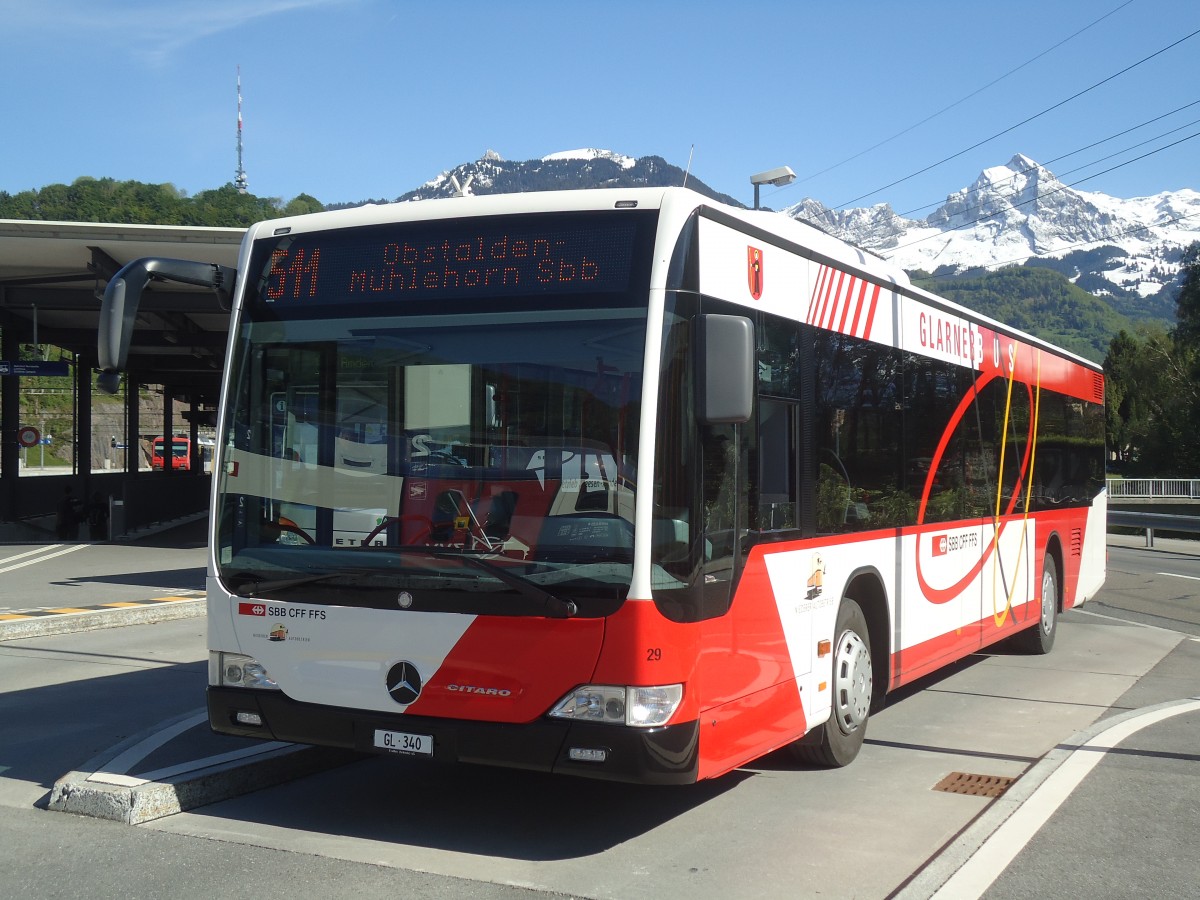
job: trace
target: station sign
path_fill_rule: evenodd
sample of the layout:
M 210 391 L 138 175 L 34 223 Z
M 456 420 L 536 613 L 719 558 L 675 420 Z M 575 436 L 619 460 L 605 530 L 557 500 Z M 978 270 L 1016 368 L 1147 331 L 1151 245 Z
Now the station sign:
M 0 360 L 0 376 L 51 377 L 70 377 L 70 372 L 69 364 L 65 361 L 12 361 Z

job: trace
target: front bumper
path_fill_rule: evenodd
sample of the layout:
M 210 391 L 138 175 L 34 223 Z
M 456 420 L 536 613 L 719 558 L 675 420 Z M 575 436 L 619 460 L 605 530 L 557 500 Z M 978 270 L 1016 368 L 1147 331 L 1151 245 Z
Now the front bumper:
M 684 784 L 696 782 L 698 767 L 698 721 L 654 728 L 633 728 L 545 718 L 522 724 L 483 722 L 362 711 L 298 702 L 280 692 L 211 687 L 207 691 L 209 722 L 213 730 L 220 733 L 351 749 L 367 753 L 385 753 L 373 745 L 377 728 L 432 736 L 434 761 L 474 763 L 581 776 L 597 779 L 647 784 Z M 570 759 L 570 748 L 604 749 L 607 753 L 604 762 L 587 762 Z M 251 727 L 235 721 L 238 711 L 258 713 L 264 725 Z

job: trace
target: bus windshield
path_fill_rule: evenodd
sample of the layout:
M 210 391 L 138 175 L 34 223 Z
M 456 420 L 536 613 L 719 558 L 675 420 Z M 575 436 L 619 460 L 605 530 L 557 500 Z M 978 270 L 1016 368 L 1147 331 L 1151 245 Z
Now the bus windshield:
M 260 279 L 260 294 L 245 299 L 227 403 L 225 468 L 219 477 L 217 561 L 220 575 L 232 592 L 271 600 L 506 615 L 608 615 L 623 601 L 631 578 L 637 442 L 647 318 L 646 283 L 628 273 L 595 294 L 562 290 L 521 294 L 507 287 L 501 302 L 477 302 L 472 296 L 451 304 L 428 298 L 350 303 L 316 293 L 289 307 L 272 306 L 270 276 Z M 278 266 L 278 249 L 256 250 L 259 272 Z

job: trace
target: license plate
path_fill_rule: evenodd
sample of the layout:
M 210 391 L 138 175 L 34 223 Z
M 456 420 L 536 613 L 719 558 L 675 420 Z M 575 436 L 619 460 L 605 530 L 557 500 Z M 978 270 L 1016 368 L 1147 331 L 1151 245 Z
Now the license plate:
M 403 754 L 433 757 L 433 736 L 377 729 L 374 734 L 374 746 L 389 752 Z

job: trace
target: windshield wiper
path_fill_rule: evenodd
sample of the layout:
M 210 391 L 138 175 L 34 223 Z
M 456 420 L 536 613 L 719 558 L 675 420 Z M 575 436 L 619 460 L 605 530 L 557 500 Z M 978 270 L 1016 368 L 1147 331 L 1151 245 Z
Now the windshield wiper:
M 250 597 L 255 595 L 274 592 L 334 578 L 349 574 L 363 574 L 356 572 L 339 571 L 291 578 L 266 581 L 262 581 L 252 578 L 234 590 L 235 595 L 241 597 Z
M 570 618 L 577 614 L 578 608 L 574 601 L 562 599 L 531 582 L 500 567 L 477 557 L 419 546 L 400 546 L 392 549 L 419 553 L 431 558 L 461 562 L 484 572 L 526 597 L 540 604 L 543 614 L 549 618 Z M 272 593 L 350 575 L 357 576 L 369 575 L 384 576 L 396 574 L 387 570 L 341 570 L 292 578 L 262 581 L 252 577 L 233 591 L 236 596 L 249 597 Z
M 404 551 L 418 552 L 435 559 L 459 561 L 483 571 L 517 591 L 524 596 L 539 602 L 542 606 L 544 615 L 549 618 L 570 618 L 577 614 L 578 608 L 574 601 L 561 598 L 549 592 L 525 578 L 514 574 L 503 568 L 478 557 L 461 553 L 448 552 L 417 545 L 407 545 L 389 549 Z

